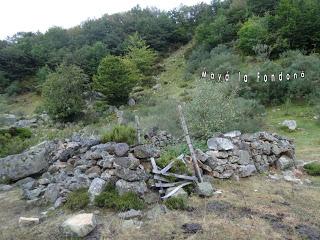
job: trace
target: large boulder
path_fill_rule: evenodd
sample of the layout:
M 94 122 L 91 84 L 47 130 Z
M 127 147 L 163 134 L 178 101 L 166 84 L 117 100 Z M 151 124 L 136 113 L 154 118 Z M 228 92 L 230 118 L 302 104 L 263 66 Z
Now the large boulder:
M 214 150 L 225 150 L 225 151 L 234 149 L 234 146 L 231 140 L 225 138 L 215 137 L 216 138 L 212 138 L 208 139 L 207 144 L 209 149 Z
M 124 143 L 118 143 L 114 145 L 114 152 L 116 156 L 121 157 L 126 156 L 128 154 L 129 148 L 128 144 Z
M 144 181 L 128 182 L 122 179 L 121 179 L 116 182 L 116 188 L 120 195 L 122 195 L 125 193 L 130 192 L 134 192 L 140 195 L 142 195 L 148 191 L 146 183 Z
M 97 222 L 94 214 L 90 213 L 89 214 L 85 213 L 81 214 L 79 214 L 71 217 L 64 222 L 61 226 L 60 228 L 63 234 L 68 237 L 84 237 L 88 235 L 97 225 Z
M 256 165 L 250 164 L 248 165 L 242 165 L 239 170 L 239 176 L 242 177 L 248 177 L 255 174 L 257 171 L 257 170 L 255 166 Z
M 0 179 L 6 179 L 14 181 L 36 174 L 40 173 L 46 170 L 49 166 L 49 161 L 50 157 L 49 154 L 53 147 L 53 143 L 47 141 L 39 144 L 22 153 L 5 157 L 0 159 Z
M 119 167 L 118 169 L 117 167 L 115 174 L 120 178 L 130 182 L 143 180 L 147 180 L 148 176 L 145 171 L 146 170 L 141 169 L 133 170 L 131 170 L 127 168 Z
M 276 167 L 281 170 L 286 170 L 294 166 L 294 160 L 289 157 L 285 155 L 281 156 L 276 162 Z

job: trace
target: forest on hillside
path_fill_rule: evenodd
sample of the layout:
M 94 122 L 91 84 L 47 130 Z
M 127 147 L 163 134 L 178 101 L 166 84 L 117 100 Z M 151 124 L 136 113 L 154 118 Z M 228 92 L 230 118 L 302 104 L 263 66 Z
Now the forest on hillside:
M 234 96 L 263 105 L 277 104 L 289 101 L 302 101 L 315 106 L 319 110 L 320 88 L 319 76 L 320 62 L 320 2 L 316 0 L 229 0 L 223 1 L 215 0 L 208 4 L 203 3 L 193 6 L 183 6 L 166 12 L 153 8 L 142 9 L 138 6 L 127 12 L 104 16 L 98 19 L 88 20 L 75 27 L 68 29 L 53 27 L 44 33 L 20 32 L 0 42 L 0 92 L 8 97 L 30 92 L 35 92 L 43 97 L 44 101 L 43 109 L 56 119 L 64 121 L 74 119 L 84 110 L 86 93 L 93 90 L 103 95 L 106 104 L 119 106 L 126 103 L 132 90 L 137 87 L 149 88 L 157 83 L 155 76 L 163 71 L 161 62 L 173 52 L 183 45 L 192 42 L 192 47 L 184 54 L 187 64 L 184 73 L 184 81 L 199 77 L 203 69 L 225 75 L 236 76 L 240 70 L 249 76 L 255 76 L 260 71 L 263 80 L 263 76 L 283 72 L 285 80 L 274 82 L 270 80 L 258 82 L 254 81 L 239 84 Z M 289 81 L 285 79 L 287 73 L 293 78 Z

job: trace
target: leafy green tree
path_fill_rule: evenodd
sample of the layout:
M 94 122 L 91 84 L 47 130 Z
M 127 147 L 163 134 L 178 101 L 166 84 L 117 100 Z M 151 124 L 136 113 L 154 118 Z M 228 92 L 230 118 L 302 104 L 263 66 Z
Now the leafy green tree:
M 126 44 L 126 50 L 127 54 L 125 58 L 134 63 L 137 67 L 137 68 L 144 76 L 143 82 L 146 83 L 146 82 L 150 82 L 150 77 L 153 75 L 154 71 L 154 66 L 156 59 L 156 54 L 137 33 L 130 35 L 125 44 Z
M 44 99 L 44 105 L 45 109 L 51 117 L 58 120 L 67 121 L 72 120 L 81 113 L 85 105 L 84 94 L 88 81 L 88 77 L 79 67 L 72 65 L 60 65 L 55 72 L 49 74 L 46 81 L 43 86 L 42 94 Z
M 254 0 L 247 0 L 247 3 L 249 11 L 255 15 L 262 16 L 264 16 L 267 12 L 271 14 L 274 14 L 276 8 L 279 2 L 279 0 L 258 0 L 260 1 Z
M 100 63 L 97 72 L 93 79 L 93 85 L 94 89 L 104 94 L 106 98 L 110 104 L 119 105 L 125 103 L 128 99 L 129 94 L 138 81 L 140 76 L 139 72 L 136 67 L 132 62 L 117 56 L 107 55 Z
M 259 44 L 265 44 L 267 40 L 268 32 L 267 18 L 263 18 L 253 17 L 254 18 L 250 18 L 247 22 L 245 22 L 241 28 L 238 33 L 239 38 L 238 43 L 238 48 L 245 54 L 249 55 L 253 55 L 254 53 L 254 47 Z

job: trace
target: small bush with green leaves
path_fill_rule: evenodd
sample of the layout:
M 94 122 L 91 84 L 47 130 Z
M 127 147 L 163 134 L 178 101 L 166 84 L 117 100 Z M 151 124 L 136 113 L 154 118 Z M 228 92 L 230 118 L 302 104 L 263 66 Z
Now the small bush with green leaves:
M 111 131 L 104 134 L 102 138 L 102 141 L 105 142 L 112 142 L 110 141 L 119 142 L 123 142 L 127 143 L 131 145 L 135 143 L 136 135 L 136 131 L 133 127 L 124 125 L 116 125 Z
M 315 176 L 320 176 L 320 162 L 311 162 L 313 163 L 309 163 L 305 165 L 304 166 L 305 171 L 310 175 Z
M 140 210 L 144 208 L 144 204 L 143 200 L 140 199 L 136 193 L 130 192 L 125 193 L 121 196 L 114 187 L 110 185 L 108 185 L 104 191 L 100 195 L 96 196 L 94 201 L 96 206 L 115 209 L 119 211 L 124 211 L 132 209 Z
M 164 203 L 166 207 L 167 207 L 171 210 L 186 210 L 188 208 L 187 204 L 187 200 L 186 198 L 178 197 L 172 197 L 168 199 L 164 201 Z
M 187 165 L 182 162 L 182 161 L 177 159 L 177 156 L 180 154 L 174 149 L 166 149 L 161 155 L 161 156 L 157 161 L 157 165 L 161 168 L 163 168 L 167 166 L 171 161 L 175 160 L 174 164 L 173 165 L 170 170 L 170 172 L 180 174 L 190 174 L 190 170 L 188 169 Z
M 29 147 L 32 142 L 30 138 L 31 138 L 32 134 L 31 130 L 26 128 L 10 128 L 8 129 L 1 129 L 0 132 L 0 157 L 3 157 L 12 154 L 20 153 L 24 150 Z
M 65 203 L 66 208 L 73 210 L 79 210 L 84 208 L 89 204 L 90 200 L 89 196 L 88 191 L 86 188 L 82 188 L 70 193 L 67 198 L 66 205 Z

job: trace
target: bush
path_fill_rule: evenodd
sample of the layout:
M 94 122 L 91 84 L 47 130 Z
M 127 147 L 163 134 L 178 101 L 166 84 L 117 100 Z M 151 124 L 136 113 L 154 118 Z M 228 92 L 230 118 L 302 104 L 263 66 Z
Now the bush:
M 164 201 L 164 204 L 171 210 L 186 210 L 188 209 L 187 202 L 186 198 L 178 197 L 172 197 Z
M 179 154 L 179 153 L 173 149 L 168 149 L 161 153 L 161 156 L 158 160 L 157 158 L 157 165 L 161 168 L 163 168 L 167 166 L 171 161 L 175 160 L 174 164 L 173 165 L 169 171 L 173 173 L 182 174 L 191 174 L 186 164 L 185 164 L 180 160 L 175 158 L 177 158 Z
M 259 129 L 261 123 L 261 114 L 264 110 L 263 107 L 253 100 L 248 100 L 237 97 L 237 92 L 236 94 L 237 87 L 230 88 L 230 85 L 223 83 L 219 83 L 215 84 L 210 82 L 202 82 L 198 87 L 192 101 L 186 105 L 186 114 L 190 131 L 194 136 L 205 139 L 212 136 L 215 132 L 225 132 L 233 130 L 239 130 L 245 132 L 253 132 Z
M 1 129 L 0 132 L 0 157 L 4 157 L 8 155 L 19 153 L 29 147 L 32 141 L 30 139 L 32 135 L 32 134 L 31 130 L 24 128 L 12 128 L 8 129 Z
M 84 208 L 89 204 L 90 200 L 88 192 L 88 189 L 82 188 L 70 193 L 69 194 L 66 201 L 65 206 L 66 207 L 69 209 L 74 210 L 80 210 Z
M 96 206 L 101 207 L 103 207 L 115 209 L 119 211 L 124 211 L 132 209 L 140 210 L 144 208 L 144 202 L 140 199 L 136 193 L 130 192 L 124 193 L 121 197 L 113 186 L 109 185 L 100 195 L 96 196 L 94 201 Z
M 125 125 L 118 125 L 114 127 L 113 128 L 110 132 L 105 133 L 102 138 L 102 140 L 104 143 L 109 142 L 123 142 L 132 145 L 135 143 L 136 139 L 136 131 L 133 127 Z
M 49 74 L 47 79 L 43 86 L 42 94 L 44 98 L 44 106 L 49 115 L 54 119 L 65 121 L 72 120 L 81 113 L 84 108 L 85 104 L 85 98 L 84 93 L 88 82 L 88 78 L 79 67 L 71 65 L 70 66 L 62 65 L 57 68 L 56 72 Z
M 110 55 L 101 60 L 96 74 L 93 79 L 93 86 L 96 91 L 103 93 L 106 97 L 109 103 L 118 106 L 127 102 L 129 95 L 133 88 L 139 81 L 140 75 L 139 71 L 133 62 L 127 59 L 123 59 L 120 57 Z
M 315 176 L 320 176 L 320 162 L 311 162 L 313 163 L 309 163 L 305 165 L 304 166 L 305 171 L 310 175 Z

